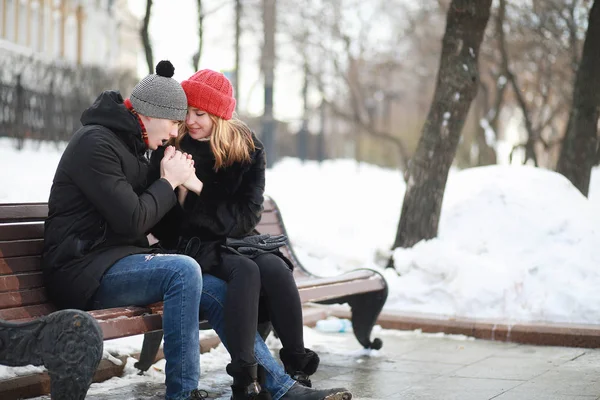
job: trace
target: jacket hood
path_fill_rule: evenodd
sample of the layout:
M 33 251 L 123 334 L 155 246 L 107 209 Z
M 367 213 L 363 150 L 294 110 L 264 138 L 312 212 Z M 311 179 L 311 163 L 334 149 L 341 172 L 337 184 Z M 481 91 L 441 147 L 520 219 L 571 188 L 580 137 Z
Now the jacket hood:
M 142 138 L 141 128 L 136 116 L 128 110 L 124 103 L 124 99 L 118 91 L 106 91 L 101 93 L 92 105 L 82 113 L 81 120 L 82 125 L 100 125 L 110 130 L 126 144 L 134 154 L 143 155 L 146 150 L 146 146 Z

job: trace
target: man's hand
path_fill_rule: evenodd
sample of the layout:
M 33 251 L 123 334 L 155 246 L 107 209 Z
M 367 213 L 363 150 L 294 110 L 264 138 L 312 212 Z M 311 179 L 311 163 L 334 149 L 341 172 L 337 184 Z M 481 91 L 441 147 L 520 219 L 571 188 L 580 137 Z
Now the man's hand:
M 160 165 L 161 173 L 161 177 L 167 180 L 174 189 L 188 180 L 191 175 L 195 175 L 193 165 L 194 163 L 192 159 L 185 154 L 177 150 L 174 147 L 170 146 L 165 151 Z

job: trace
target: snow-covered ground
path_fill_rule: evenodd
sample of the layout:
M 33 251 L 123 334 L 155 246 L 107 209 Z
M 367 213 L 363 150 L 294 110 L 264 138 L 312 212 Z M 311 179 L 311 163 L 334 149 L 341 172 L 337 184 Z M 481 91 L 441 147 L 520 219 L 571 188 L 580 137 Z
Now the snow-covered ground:
M 384 271 L 391 289 L 385 309 L 477 318 L 491 318 L 506 321 L 546 321 L 600 323 L 600 254 L 595 248 L 600 242 L 600 175 L 596 169 L 592 178 L 590 199 L 586 199 L 564 177 L 551 171 L 523 166 L 493 166 L 451 172 L 443 204 L 439 238 L 418 244 L 411 249 L 396 250 L 394 255 L 400 276 L 390 270 Z M 346 160 L 328 161 L 322 164 L 286 159 L 267 172 L 267 193 L 275 199 L 282 210 L 288 233 L 301 260 L 308 269 L 319 275 L 334 275 L 342 271 L 361 267 L 382 268 L 394 237 L 404 193 L 405 185 L 399 172 Z M 8 139 L 0 139 L 0 202 L 46 201 L 54 172 L 64 146 L 59 148 L 52 144 L 27 144 L 24 150 L 16 151 Z

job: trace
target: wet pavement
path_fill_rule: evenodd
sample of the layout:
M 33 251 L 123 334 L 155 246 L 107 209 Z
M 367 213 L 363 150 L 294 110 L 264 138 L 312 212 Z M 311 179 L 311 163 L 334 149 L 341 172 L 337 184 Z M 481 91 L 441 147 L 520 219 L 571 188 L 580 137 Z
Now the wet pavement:
M 477 340 L 461 337 L 421 334 L 413 332 L 381 331 L 376 334 L 385 342 L 382 350 L 370 356 L 363 354 L 351 333 L 325 334 L 309 330 L 305 343 L 320 354 L 321 366 L 313 378 L 314 386 L 320 388 L 344 386 L 353 391 L 354 399 L 393 399 L 528 400 L 569 400 L 600 399 L 600 350 L 554 347 L 542 347 Z M 163 374 L 159 363 L 148 376 L 137 376 L 131 369 L 128 376 L 92 386 L 86 399 L 157 400 L 164 398 Z M 226 356 L 222 347 L 202 356 L 203 375 L 199 386 L 208 389 L 212 399 L 229 399 L 230 378 L 224 371 Z M 279 342 L 270 338 L 269 344 L 277 354 Z

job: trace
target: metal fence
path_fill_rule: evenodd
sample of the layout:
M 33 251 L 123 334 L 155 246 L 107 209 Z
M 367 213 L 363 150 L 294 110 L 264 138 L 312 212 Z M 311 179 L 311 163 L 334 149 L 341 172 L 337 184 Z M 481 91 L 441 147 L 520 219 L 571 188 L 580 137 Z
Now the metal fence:
M 80 125 L 79 120 L 82 112 L 89 103 L 90 98 L 83 98 L 76 92 L 70 97 L 58 95 L 52 92 L 42 92 L 24 88 L 19 80 L 13 85 L 0 83 L 0 135 L 15 138 L 21 140 L 30 139 L 60 141 L 67 140 Z
M 136 77 L 129 71 L 105 71 L 98 68 L 55 65 L 36 61 L 13 55 L 9 62 L 4 54 L 0 64 L 0 137 L 14 137 L 19 148 L 26 139 L 57 141 L 67 141 L 80 125 L 80 118 L 82 113 L 103 90 L 118 89 L 126 96 L 136 82 Z

